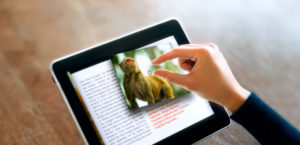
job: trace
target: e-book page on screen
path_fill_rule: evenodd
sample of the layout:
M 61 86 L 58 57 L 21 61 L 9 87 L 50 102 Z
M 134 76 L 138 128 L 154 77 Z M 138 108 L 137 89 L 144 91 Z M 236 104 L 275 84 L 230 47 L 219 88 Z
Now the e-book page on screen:
M 161 88 L 157 87 L 159 92 L 172 97 L 153 99 L 154 101 L 145 100 L 143 96 L 139 95 L 133 98 L 127 93 L 129 88 L 132 93 L 140 88 L 133 89 L 127 86 L 128 84 L 123 82 L 131 79 L 125 77 L 129 70 L 134 70 L 129 68 L 125 68 L 120 65 L 124 59 L 130 57 L 131 61 L 124 62 L 124 64 L 136 65 L 135 71 L 137 68 L 142 77 L 151 77 L 156 69 L 168 69 L 180 73 L 186 73 L 179 68 L 177 59 L 172 60 L 158 66 L 153 66 L 151 63 L 152 59 L 164 53 L 169 51 L 178 45 L 174 37 L 171 36 L 161 40 L 138 49 L 133 52 L 127 52 L 114 55 L 111 60 L 107 60 L 73 73 L 67 73 L 77 94 L 86 111 L 101 142 L 105 144 L 125 144 L 140 145 L 153 144 L 170 136 L 208 117 L 214 114 L 212 109 L 207 101 L 193 93 L 181 87 L 158 78 L 153 79 L 153 84 L 162 83 Z M 168 87 L 167 91 L 163 90 Z M 135 80 L 137 84 L 139 80 Z M 148 96 L 155 98 L 155 96 Z M 156 94 L 154 92 L 150 94 Z

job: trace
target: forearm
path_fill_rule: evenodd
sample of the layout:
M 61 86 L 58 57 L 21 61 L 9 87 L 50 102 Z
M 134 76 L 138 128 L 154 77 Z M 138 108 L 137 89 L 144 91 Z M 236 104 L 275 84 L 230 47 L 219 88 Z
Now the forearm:
M 300 144 L 300 132 L 283 118 L 270 107 L 266 104 L 255 94 L 251 93 L 250 97 L 246 101 L 231 117 L 234 120 L 240 124 L 250 132 L 260 143 L 265 144 Z

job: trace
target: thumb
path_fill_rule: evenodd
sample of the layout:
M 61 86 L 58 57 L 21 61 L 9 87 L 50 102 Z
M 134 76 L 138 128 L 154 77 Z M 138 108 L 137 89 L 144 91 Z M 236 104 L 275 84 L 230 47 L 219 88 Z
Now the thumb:
M 156 70 L 154 73 L 154 74 L 159 76 L 171 82 L 172 83 L 173 83 L 183 86 L 187 85 L 186 84 L 186 75 L 184 75 L 178 74 L 167 70 L 163 70 L 159 69 L 161 70 Z

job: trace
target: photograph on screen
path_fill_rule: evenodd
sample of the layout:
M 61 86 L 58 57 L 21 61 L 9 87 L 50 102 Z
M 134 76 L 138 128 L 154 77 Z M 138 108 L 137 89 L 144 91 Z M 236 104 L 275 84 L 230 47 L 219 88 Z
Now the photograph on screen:
M 187 73 L 179 67 L 177 59 L 171 60 L 159 65 L 152 65 L 151 61 L 163 54 L 173 49 L 173 45 L 171 41 L 165 41 L 151 46 L 147 46 L 139 49 L 121 53 L 116 54 L 111 57 L 111 60 L 123 93 L 125 101 L 130 109 L 135 109 L 159 102 L 185 95 L 190 92 L 175 84 L 169 82 L 163 78 L 153 74 L 155 70 L 159 69 L 163 69 L 182 74 Z

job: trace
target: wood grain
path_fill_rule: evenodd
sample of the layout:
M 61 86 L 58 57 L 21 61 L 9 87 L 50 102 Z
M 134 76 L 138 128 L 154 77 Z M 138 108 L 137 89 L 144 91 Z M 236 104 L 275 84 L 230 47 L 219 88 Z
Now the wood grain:
M 84 144 L 84 143 L 58 90 L 52 82 L 48 64 L 54 59 L 79 50 L 97 43 L 105 41 L 153 23 L 172 17 L 179 19 L 193 43 L 205 43 L 212 42 L 217 44 L 223 52 L 235 74 L 242 84 L 247 88 L 258 93 L 264 100 L 296 127 L 300 129 L 300 119 L 299 115 L 300 105 L 300 56 L 300 43 L 299 39 L 300 31 L 300 11 L 298 1 L 247 1 L 239 2 L 233 1 L 216 2 L 208 0 L 191 1 L 169 0 L 165 1 L 153 0 L 132 1 L 128 0 L 53 0 L 49 1 L 43 0 L 0 0 L 0 144 L 4 145 L 11 144 Z M 233 121 L 227 129 L 206 139 L 198 144 L 258 144 L 254 138 L 244 129 Z

